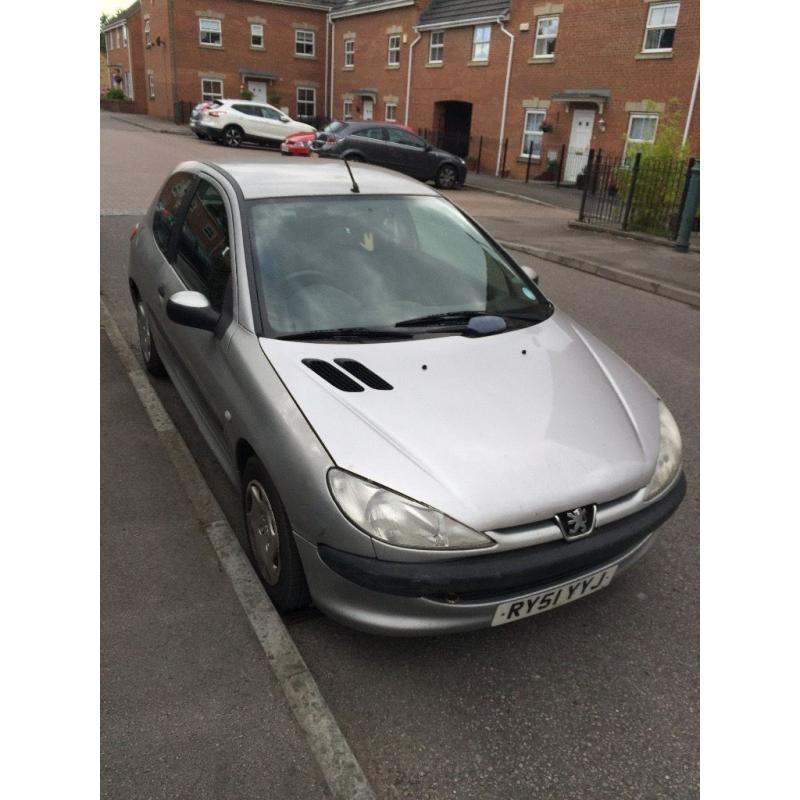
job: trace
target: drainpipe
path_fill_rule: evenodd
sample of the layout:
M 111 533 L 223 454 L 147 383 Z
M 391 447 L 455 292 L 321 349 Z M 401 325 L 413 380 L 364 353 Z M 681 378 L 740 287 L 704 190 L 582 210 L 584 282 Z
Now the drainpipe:
M 330 29 L 332 22 L 330 14 L 326 14 L 326 43 L 325 66 L 324 82 L 326 95 L 326 102 L 325 104 L 329 109 L 332 113 L 332 100 L 328 95 L 329 84 L 328 83 L 328 50 L 330 38 Z
M 406 90 L 404 123 L 407 127 L 409 119 L 409 112 L 412 70 L 413 50 L 414 46 L 422 39 L 421 34 L 414 28 L 417 35 L 416 39 L 410 44 L 408 54 L 407 92 Z
M 503 104 L 502 108 L 497 160 L 495 176 L 499 176 L 501 167 L 501 160 L 504 137 L 508 97 L 509 92 L 515 37 L 504 26 L 500 17 L 498 17 L 497 22 L 502 32 L 508 36 L 510 40 L 507 69 L 503 99 Z
M 692 119 L 698 89 L 700 73 L 700 61 L 698 58 L 698 63 L 688 112 L 687 119 L 682 141 L 682 146 L 686 144 Z
M 330 66 L 330 89 L 331 93 L 330 100 L 330 115 L 332 119 L 334 116 L 333 108 L 334 100 L 334 89 L 335 67 L 335 21 L 331 20 L 331 43 Z

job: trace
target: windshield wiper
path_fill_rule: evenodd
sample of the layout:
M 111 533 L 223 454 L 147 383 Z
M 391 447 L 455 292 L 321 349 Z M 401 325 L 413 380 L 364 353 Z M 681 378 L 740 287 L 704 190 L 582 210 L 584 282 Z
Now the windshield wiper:
M 398 322 L 394 327 L 412 327 L 430 325 L 456 325 L 468 322 L 472 317 L 489 316 L 496 316 L 505 319 L 511 319 L 535 322 L 542 322 L 548 315 L 548 309 L 509 313 L 482 311 L 471 311 L 467 310 L 446 312 L 422 316 Z
M 395 340 L 412 338 L 413 334 L 404 332 L 361 327 L 344 327 L 332 329 L 322 329 L 284 335 L 275 337 L 282 340 L 312 341 L 317 340 L 344 339 L 355 340 L 362 339 L 378 340 L 382 339 Z

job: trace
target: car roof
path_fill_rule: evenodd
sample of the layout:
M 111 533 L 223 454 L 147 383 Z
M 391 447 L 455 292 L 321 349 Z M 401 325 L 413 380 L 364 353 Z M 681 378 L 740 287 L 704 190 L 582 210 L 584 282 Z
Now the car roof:
M 289 163 L 247 162 L 222 163 L 208 162 L 186 162 L 177 167 L 177 171 L 199 171 L 206 167 L 228 176 L 239 185 L 245 200 L 283 197 L 303 197 L 351 195 L 352 184 L 345 164 L 340 159 L 311 159 L 293 161 Z M 438 192 L 417 180 L 398 173 L 370 165 L 350 162 L 350 166 L 361 193 L 365 195 L 416 195 L 437 196 Z

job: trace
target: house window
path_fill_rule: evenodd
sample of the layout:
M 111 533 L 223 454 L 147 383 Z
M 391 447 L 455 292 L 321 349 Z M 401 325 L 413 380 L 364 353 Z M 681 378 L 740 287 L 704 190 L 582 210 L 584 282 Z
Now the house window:
M 537 23 L 534 53 L 534 57 L 539 58 L 552 58 L 554 55 L 559 23 L 559 16 L 538 17 Z
M 644 42 L 642 51 L 668 51 L 672 50 L 676 25 L 680 6 L 679 2 L 670 4 L 654 5 L 649 8 Z
M 530 153 L 532 158 L 541 158 L 542 136 L 541 126 L 545 119 L 546 111 L 533 109 L 525 111 L 524 129 L 522 143 L 522 156 L 527 158 L 532 142 L 532 149 Z
M 122 28 L 123 46 L 127 48 L 128 44 L 128 40 L 127 27 L 125 26 Z
M 148 75 L 149 99 L 155 99 L 156 94 L 155 91 L 155 77 L 152 73 Z
M 204 79 L 201 80 L 201 99 L 204 101 L 209 101 L 220 100 L 224 97 L 223 86 L 223 81 L 216 79 Z
M 200 36 L 199 40 L 201 44 L 213 46 L 221 46 L 221 20 L 216 19 L 200 18 L 199 25 Z
M 438 31 L 436 32 L 432 32 L 430 38 L 429 63 L 442 63 L 443 59 L 444 37 L 444 31 Z
M 491 32 L 491 26 L 477 26 L 474 28 L 472 57 L 472 61 L 488 61 L 489 57 L 489 53 Z
M 343 105 L 343 118 L 346 120 L 352 119 L 353 114 L 352 113 L 352 100 L 344 100 Z
M 387 103 L 385 106 L 385 117 L 386 121 L 391 122 L 396 122 L 397 116 L 397 104 L 391 103 Z
M 150 20 L 146 19 L 144 25 L 145 43 L 148 48 L 152 45 L 151 35 Z
M 629 124 L 626 147 L 626 154 L 630 147 L 654 142 L 655 138 L 658 121 L 658 114 L 631 114 Z
M 251 42 L 251 47 L 258 48 L 264 48 L 264 26 L 261 24 L 250 24 Z
M 314 31 L 302 30 L 295 30 L 295 55 L 313 56 L 315 48 L 315 35 Z
M 393 34 L 388 37 L 388 65 L 400 65 L 400 53 L 401 37 L 397 34 Z
M 297 89 L 297 113 L 299 117 L 315 117 L 315 110 L 316 90 L 313 88 L 307 88 L 301 87 Z
M 344 41 L 344 65 L 346 68 L 350 68 L 354 66 L 355 43 L 355 39 L 349 39 Z

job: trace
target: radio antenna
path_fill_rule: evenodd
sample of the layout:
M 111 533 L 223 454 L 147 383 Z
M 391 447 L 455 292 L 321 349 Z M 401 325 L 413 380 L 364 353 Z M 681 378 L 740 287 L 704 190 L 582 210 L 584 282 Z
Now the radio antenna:
M 356 193 L 360 193 L 359 187 L 354 177 L 347 158 L 343 159 L 351 180 L 352 182 L 351 192 Z

